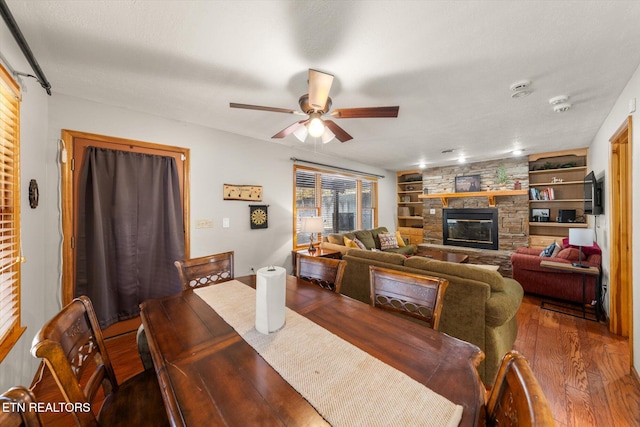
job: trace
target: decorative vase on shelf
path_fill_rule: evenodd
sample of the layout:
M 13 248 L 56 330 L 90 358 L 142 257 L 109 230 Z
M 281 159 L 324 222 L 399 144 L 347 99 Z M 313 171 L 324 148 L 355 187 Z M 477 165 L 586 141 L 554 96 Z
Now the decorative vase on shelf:
M 521 184 L 519 180 L 516 180 L 514 184 L 514 190 L 521 190 Z
M 505 190 L 507 189 L 508 175 L 506 169 L 504 165 L 500 164 L 497 169 L 496 178 L 497 183 L 498 183 L 501 190 Z

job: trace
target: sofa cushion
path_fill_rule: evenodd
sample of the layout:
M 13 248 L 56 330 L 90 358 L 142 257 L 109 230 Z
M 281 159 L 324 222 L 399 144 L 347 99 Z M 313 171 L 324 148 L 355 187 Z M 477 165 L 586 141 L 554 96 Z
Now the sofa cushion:
M 396 231 L 395 235 L 396 237 L 397 242 L 399 247 L 403 247 L 407 245 L 406 244 L 400 233 L 400 231 Z
M 347 255 L 355 257 L 383 262 L 396 265 L 402 265 L 405 261 L 406 257 L 400 254 L 387 252 L 375 251 L 365 251 L 357 249 L 350 249 L 347 253 Z
M 598 242 L 594 242 L 592 246 L 583 246 L 582 248 L 583 254 L 588 255 L 592 255 L 594 254 L 601 255 L 602 253 L 601 249 L 597 243 Z M 578 246 L 570 245 L 568 239 L 569 241 L 568 237 L 564 237 L 562 241 L 562 247 L 565 248 L 569 247 L 574 248 L 578 248 Z
M 429 265 L 433 260 L 430 258 L 419 256 L 408 257 L 404 262 L 404 266 L 411 268 L 415 268 L 423 270 L 429 270 Z
M 572 247 L 568 248 L 563 249 L 558 253 L 557 257 L 560 258 L 569 260 L 574 261 L 574 260 L 578 260 L 580 256 L 580 250 Z
M 498 272 L 465 264 L 440 261 L 431 259 L 428 263 L 424 263 L 424 257 L 415 256 L 405 259 L 404 266 L 423 269 L 429 272 L 430 275 L 438 276 L 439 273 L 477 281 L 489 284 L 492 291 L 504 291 L 504 279 Z
M 349 240 L 353 240 L 355 238 L 355 234 L 352 232 L 347 232 L 349 233 L 337 234 L 329 234 L 327 237 L 327 241 L 330 243 L 341 245 L 345 246 L 345 242 L 344 239 L 345 237 L 349 239 Z
M 355 237 L 359 239 L 364 245 L 367 249 L 377 248 L 376 247 L 376 243 L 372 234 L 372 230 L 359 230 L 354 232 Z
M 395 234 L 389 233 L 379 233 L 378 238 L 380 242 L 380 249 L 383 250 L 391 249 L 395 249 L 399 248 L 398 242 Z

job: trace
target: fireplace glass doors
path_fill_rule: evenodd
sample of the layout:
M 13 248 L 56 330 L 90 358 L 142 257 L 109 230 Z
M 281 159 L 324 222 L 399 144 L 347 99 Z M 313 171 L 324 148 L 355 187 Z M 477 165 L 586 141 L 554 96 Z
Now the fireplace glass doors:
M 480 208 L 476 209 L 443 209 L 443 245 L 449 245 L 460 246 L 494 250 L 498 250 L 498 210 L 493 208 Z

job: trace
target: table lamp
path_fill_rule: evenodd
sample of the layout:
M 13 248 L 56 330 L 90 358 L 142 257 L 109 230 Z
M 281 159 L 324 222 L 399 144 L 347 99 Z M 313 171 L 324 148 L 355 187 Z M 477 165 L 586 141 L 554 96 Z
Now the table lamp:
M 579 262 L 571 264 L 575 267 L 588 268 L 590 266 L 582 264 L 582 246 L 593 246 L 594 240 L 594 233 L 592 229 L 587 229 L 569 228 L 569 244 L 575 246 L 579 246 Z
M 310 233 L 310 244 L 308 250 L 310 252 L 315 252 L 316 250 L 313 244 L 314 234 L 323 232 L 324 228 L 323 217 L 306 217 L 301 219 L 301 233 Z

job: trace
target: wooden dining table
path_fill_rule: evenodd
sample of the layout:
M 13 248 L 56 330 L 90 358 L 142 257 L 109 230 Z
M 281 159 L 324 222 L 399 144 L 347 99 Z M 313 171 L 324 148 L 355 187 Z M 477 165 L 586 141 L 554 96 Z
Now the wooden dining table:
M 255 425 L 327 425 L 321 415 L 290 385 L 228 324 L 191 289 L 178 294 L 141 303 L 141 315 L 170 423 L 174 426 Z M 485 356 L 478 347 L 351 298 L 319 287 L 293 276 L 286 276 L 286 303 L 287 307 L 392 367 L 400 371 L 463 408 L 460 426 L 485 425 L 485 391 L 476 369 Z M 255 289 L 255 275 L 235 279 Z

